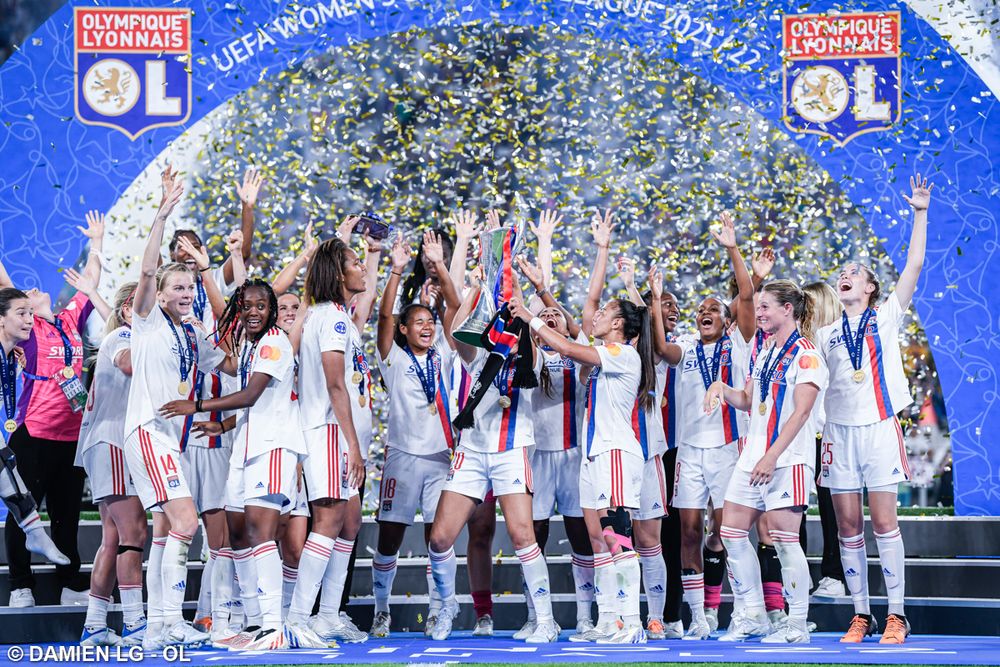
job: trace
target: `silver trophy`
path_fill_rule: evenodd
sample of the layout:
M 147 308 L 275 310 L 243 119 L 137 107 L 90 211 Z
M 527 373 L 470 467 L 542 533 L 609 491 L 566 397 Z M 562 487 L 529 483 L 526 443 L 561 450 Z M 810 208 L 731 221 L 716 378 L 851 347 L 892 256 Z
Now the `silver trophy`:
M 477 300 L 470 315 L 454 330 L 453 337 L 460 342 L 473 346 L 482 347 L 481 337 L 500 306 L 509 300 L 510 294 L 505 291 L 511 289 L 517 278 L 515 273 L 514 258 L 524 247 L 525 224 L 523 216 L 516 216 L 521 220 L 511 226 L 504 226 L 480 233 L 479 237 L 480 249 L 479 264 L 482 268 L 484 278 L 480 284 Z

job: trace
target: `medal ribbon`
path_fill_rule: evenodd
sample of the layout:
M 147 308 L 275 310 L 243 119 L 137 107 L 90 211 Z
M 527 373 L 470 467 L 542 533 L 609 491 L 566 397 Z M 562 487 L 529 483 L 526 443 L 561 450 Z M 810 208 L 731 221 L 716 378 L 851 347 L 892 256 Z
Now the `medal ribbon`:
M 797 328 L 789 337 L 779 353 L 773 364 L 767 366 L 774 354 L 775 347 L 771 348 L 767 357 L 764 361 L 761 367 L 760 384 L 761 382 L 760 395 L 760 402 L 765 404 L 770 388 L 771 379 L 780 364 L 782 365 L 788 353 L 801 336 Z
M 698 365 L 706 390 L 710 387 L 713 382 L 718 379 L 721 359 L 721 355 L 724 341 L 728 340 L 728 335 L 721 338 L 716 344 L 713 354 L 711 372 L 709 370 L 703 344 L 700 340 L 696 347 L 696 352 Z
M 436 392 L 436 384 L 435 371 L 439 367 L 439 363 L 436 357 L 436 351 L 433 347 L 429 348 L 426 357 L 424 370 L 421 368 L 414 354 L 408 345 L 404 345 L 403 349 L 409 357 L 417 374 L 421 384 L 423 392 L 427 400 L 428 404 L 434 404 Z
M 499 372 L 494 378 L 492 383 L 497 389 L 501 396 L 509 396 L 511 388 L 512 372 L 514 365 L 514 357 L 508 357 L 505 360 Z
M 241 390 L 245 390 L 247 385 L 250 370 L 256 353 L 257 341 L 252 344 L 246 343 L 242 353 L 239 368 L 241 383 Z
M 366 375 L 368 376 L 369 384 L 370 386 L 370 369 L 366 374 L 363 370 L 367 365 L 363 350 L 358 348 L 353 357 L 353 366 L 355 372 L 361 375 L 361 379 L 358 386 L 359 392 L 362 396 L 365 394 L 366 381 Z
M 756 329 L 755 334 L 754 347 L 750 356 L 749 371 L 748 377 L 752 377 L 756 360 L 760 353 L 767 336 L 765 334 L 762 329 Z
M 64 367 L 72 368 L 73 356 L 73 348 L 72 341 L 63 329 L 63 323 L 57 315 L 52 324 L 57 330 L 62 340 L 63 344 Z M 52 377 L 38 375 L 30 373 L 25 370 L 22 374 L 27 378 L 36 381 L 49 381 Z
M 185 323 L 181 325 L 185 333 L 187 340 L 187 345 L 182 344 L 181 340 L 173 323 L 169 316 L 161 309 L 161 313 L 166 320 L 170 329 L 173 334 L 178 345 L 179 353 L 179 362 L 180 378 L 182 382 L 186 382 L 192 369 L 197 363 L 197 348 L 194 343 L 195 337 L 194 331 L 192 325 Z
M 205 310 L 207 303 L 207 293 L 204 287 L 203 281 L 199 272 L 196 281 L 196 295 L 193 304 L 194 313 L 198 320 L 203 322 Z
M 868 323 L 876 313 L 873 309 L 869 308 L 862 314 L 859 324 L 858 330 L 852 335 L 850 328 L 849 319 L 845 310 L 842 314 L 842 330 L 844 341 L 848 351 L 853 368 L 856 372 L 861 369 L 863 350 L 863 346 Z
M 17 364 L 13 355 L 13 351 L 9 354 L 4 354 L 0 349 L 0 383 L 2 383 L 3 400 L 6 418 L 8 421 L 15 418 L 16 406 L 16 372 Z

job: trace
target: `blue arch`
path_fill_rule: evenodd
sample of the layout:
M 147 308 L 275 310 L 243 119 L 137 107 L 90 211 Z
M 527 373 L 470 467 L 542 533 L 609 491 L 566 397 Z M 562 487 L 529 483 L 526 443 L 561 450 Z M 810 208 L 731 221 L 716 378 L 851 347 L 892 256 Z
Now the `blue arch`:
M 189 0 L 181 4 L 193 10 L 193 94 L 190 117 L 184 126 L 153 129 L 133 141 L 113 129 L 85 125 L 74 119 L 73 6 L 94 7 L 93 0 L 75 0 L 57 11 L 0 70 L 0 239 L 4 260 L 17 284 L 59 291 L 63 285 L 56 268 L 73 262 L 83 249 L 74 228 L 89 208 L 108 209 L 165 145 L 207 113 L 269 73 L 280 72 L 313 53 L 415 27 L 489 19 L 527 25 L 550 23 L 611 40 L 623 40 L 673 59 L 705 79 L 730 91 L 780 128 L 782 124 L 781 15 L 806 12 L 801 2 L 746 3 L 740 10 L 703 1 L 681 10 L 665 0 L 478 1 L 460 5 L 432 0 L 420 5 L 402 0 L 298 0 L 294 2 Z M 949 411 L 956 476 L 956 510 L 962 514 L 1000 514 L 1000 443 L 988 425 L 1000 420 L 997 386 L 1000 358 L 995 341 L 998 325 L 989 308 L 1000 295 L 997 225 L 998 168 L 994 158 L 1000 146 L 996 100 L 968 65 L 937 33 L 901 3 L 862 2 L 850 7 L 823 1 L 812 3 L 807 12 L 898 10 L 902 15 L 902 119 L 891 131 L 860 135 L 841 149 L 812 135 L 795 135 L 798 145 L 835 179 L 867 219 L 897 267 L 904 262 L 909 225 L 900 185 L 914 171 L 930 172 L 940 187 L 932 211 L 926 268 L 914 301 L 933 351 Z M 258 26 L 276 41 L 229 68 L 223 48 Z M 698 42 L 712 27 L 714 45 L 733 39 L 717 61 Z M 297 13 L 309 26 L 285 37 L 276 25 Z M 108 2 L 108 6 L 180 7 L 164 0 Z

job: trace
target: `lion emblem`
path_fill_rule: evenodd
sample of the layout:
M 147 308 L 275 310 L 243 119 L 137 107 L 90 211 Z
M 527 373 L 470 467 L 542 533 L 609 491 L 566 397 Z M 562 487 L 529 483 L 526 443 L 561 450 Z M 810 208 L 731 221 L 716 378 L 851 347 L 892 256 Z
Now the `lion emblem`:
M 132 74 L 117 67 L 110 67 L 103 77 L 99 70 L 95 75 L 95 81 L 90 88 L 99 94 L 98 103 L 103 105 L 113 102 L 119 110 L 126 104 L 126 97 L 132 82 Z
M 84 98 L 93 109 L 104 116 L 119 116 L 129 112 L 138 100 L 141 86 L 134 68 L 122 60 L 111 58 L 99 61 L 90 68 L 84 78 L 83 85 Z
M 792 102 L 797 112 L 806 120 L 819 123 L 828 122 L 838 117 L 846 109 L 848 98 L 848 88 L 846 80 L 837 70 L 826 66 L 815 66 L 808 68 L 795 79 L 791 91 Z

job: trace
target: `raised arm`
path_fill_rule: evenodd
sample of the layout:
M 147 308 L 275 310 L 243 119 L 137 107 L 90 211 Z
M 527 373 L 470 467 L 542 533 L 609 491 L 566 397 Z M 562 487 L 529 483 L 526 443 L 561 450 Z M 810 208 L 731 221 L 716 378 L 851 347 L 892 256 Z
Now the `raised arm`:
M 532 330 L 544 344 L 550 347 L 556 352 L 587 366 L 601 366 L 601 360 L 596 347 L 589 345 L 582 345 L 570 340 L 550 327 L 544 325 L 541 319 L 534 317 L 519 298 L 513 298 L 509 305 L 512 315 L 520 319 L 530 326 Z
M 474 360 L 477 353 L 477 348 L 453 338 L 453 330 L 455 325 L 464 321 L 472 311 L 477 299 L 482 292 L 475 288 L 469 291 L 460 307 L 454 311 L 454 315 L 449 319 L 448 313 L 452 309 L 446 309 L 445 318 L 443 324 L 450 343 L 458 353 L 463 361 L 470 363 Z
M 903 270 L 899 275 L 895 290 L 896 295 L 902 309 L 907 309 L 910 305 L 925 258 L 926 247 L 928 210 L 933 183 L 929 185 L 927 180 L 918 173 L 915 179 L 910 177 L 911 195 L 902 195 L 914 210 L 914 218 L 907 255 L 907 260 Z
M 659 267 L 654 264 L 650 269 L 647 277 L 651 294 L 651 301 L 650 308 L 652 316 L 653 342 L 654 351 L 658 357 L 672 366 L 679 364 L 681 359 L 683 350 L 679 345 L 667 342 L 661 302 L 663 290 L 663 278 Z
M 541 212 L 537 225 L 528 221 L 538 241 L 538 263 L 541 269 L 545 285 L 551 285 L 553 276 L 552 255 L 552 240 L 556 227 L 562 223 L 563 217 L 555 210 L 548 210 Z
M 583 332 L 589 337 L 592 333 L 594 315 L 600 306 L 600 302 L 605 282 L 611 234 L 615 226 L 612 222 L 612 209 L 607 209 L 602 216 L 599 212 L 595 212 L 591 224 L 591 232 L 598 251 L 589 281 L 587 296 L 583 307 L 582 324 Z
M 391 265 L 389 278 L 384 289 L 378 312 L 377 331 L 377 345 L 379 356 L 383 361 L 387 358 L 392 347 L 395 321 L 393 311 L 403 271 L 409 263 L 412 256 L 412 250 L 403 238 L 403 234 L 399 231 L 390 252 Z
M 728 212 L 723 211 L 719 217 L 720 228 L 718 232 L 710 228 L 710 232 L 717 242 L 725 248 L 730 259 L 734 272 L 739 291 L 736 313 L 737 324 L 744 341 L 751 341 L 756 329 L 756 318 L 753 302 L 754 291 L 751 277 L 737 245 L 736 235 L 734 222 Z
M 255 228 L 255 207 L 263 182 L 263 178 L 258 169 L 251 167 L 245 172 L 242 183 L 236 185 L 236 190 L 241 202 L 241 230 L 244 241 L 241 250 L 241 257 L 244 263 L 250 257 L 252 250 L 252 244 Z M 245 271 L 242 280 L 235 273 L 235 268 L 231 257 L 223 266 L 223 276 L 227 285 L 240 284 L 245 280 Z
M 378 270 L 382 249 L 382 242 L 367 235 L 363 238 L 366 243 L 366 268 L 365 291 L 354 298 L 354 315 L 353 320 L 359 331 L 363 330 L 364 326 L 371 317 L 377 295 Z
M 318 242 L 313 233 L 313 227 L 311 222 L 306 226 L 303 250 L 288 264 L 282 269 L 272 282 L 272 288 L 277 297 L 284 294 L 291 288 L 301 270 L 306 267 L 318 246 Z
M 187 236 L 177 236 L 177 243 L 179 247 L 194 259 L 213 314 L 217 320 L 225 310 L 226 302 L 214 279 L 210 276 L 211 266 L 207 248 L 203 245 L 196 247 Z
M 103 241 L 105 230 L 105 215 L 93 209 L 86 214 L 87 227 L 76 226 L 90 241 L 90 249 L 88 255 L 88 260 L 81 274 L 91 280 L 94 286 L 94 292 L 99 287 L 102 269 L 101 260 L 101 254 L 103 250 Z M 102 313 L 102 317 L 106 318 Z
M 766 247 L 756 253 L 751 260 L 751 278 L 754 292 L 755 294 L 770 274 L 775 263 L 775 255 L 774 250 L 770 247 Z M 731 313 L 738 313 L 739 305 L 739 296 L 730 301 L 729 307 Z
M 456 232 L 456 241 L 450 267 L 448 272 L 457 290 L 461 291 L 465 285 L 465 277 L 467 268 L 468 254 L 472 239 L 476 237 L 480 231 L 474 211 L 460 210 L 450 218 Z
M 232 230 L 227 239 L 227 248 L 230 255 L 228 261 L 231 262 L 233 270 L 233 280 L 226 284 L 233 285 L 241 285 L 247 280 L 247 271 L 244 259 L 245 248 L 252 242 L 246 238 L 242 230 Z
M 432 263 L 437 271 L 439 285 L 447 308 L 457 310 L 461 304 L 461 299 L 444 262 L 444 248 L 440 236 L 429 230 L 424 232 L 423 241 L 423 250 L 425 258 Z
M 617 268 L 622 279 L 625 285 L 629 300 L 634 304 L 638 306 L 645 306 L 645 304 L 635 282 L 635 262 L 630 258 L 622 256 L 616 262 Z
M 569 335 L 571 339 L 576 339 L 582 330 L 580 326 L 566 309 L 559 303 L 555 299 L 544 280 L 542 268 L 528 262 L 524 256 L 518 255 L 515 260 L 521 272 L 533 286 L 538 296 L 546 308 L 555 308 L 561 311 L 566 321 Z
M 156 275 L 160 262 L 160 253 L 164 229 L 167 218 L 183 194 L 183 184 L 169 165 L 161 176 L 163 196 L 148 235 L 147 243 L 140 265 L 140 273 L 133 303 L 133 311 L 145 319 L 155 304 L 156 296 Z
M 100 296 L 97 286 L 92 277 L 85 274 L 81 274 L 72 269 L 67 269 L 64 274 L 64 278 L 68 284 L 79 292 L 87 296 L 102 319 L 107 321 L 112 313 L 112 309 L 108 303 Z

